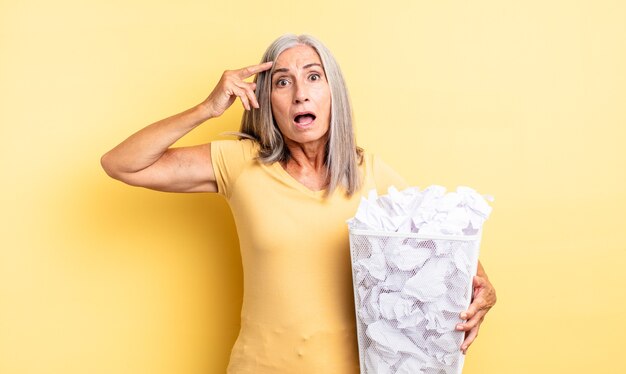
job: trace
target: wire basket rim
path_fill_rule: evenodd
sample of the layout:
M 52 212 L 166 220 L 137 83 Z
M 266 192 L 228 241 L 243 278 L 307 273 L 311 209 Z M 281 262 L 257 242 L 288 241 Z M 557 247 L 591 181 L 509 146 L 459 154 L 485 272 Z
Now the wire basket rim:
M 473 241 L 480 240 L 481 236 L 481 230 L 475 235 L 430 235 L 415 233 L 398 232 L 384 231 L 368 230 L 358 229 L 349 229 L 349 235 L 366 236 L 384 236 L 395 237 L 412 238 L 426 240 L 432 239 L 435 240 L 468 241 Z

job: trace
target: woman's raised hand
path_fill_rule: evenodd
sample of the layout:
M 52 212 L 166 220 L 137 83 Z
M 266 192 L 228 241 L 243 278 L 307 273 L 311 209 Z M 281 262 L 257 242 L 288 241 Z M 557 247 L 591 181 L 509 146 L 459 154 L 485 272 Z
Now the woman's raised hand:
M 156 122 L 140 130 L 102 156 L 101 162 L 104 169 L 110 176 L 131 185 L 171 192 L 217 192 L 216 178 L 211 165 L 210 144 L 203 144 L 191 147 L 170 148 L 179 139 L 209 119 L 219 116 L 239 97 L 247 110 L 259 107 L 254 91 L 256 84 L 244 80 L 271 68 L 272 62 L 250 66 L 242 69 L 224 72 L 219 82 L 207 99 L 200 104 L 180 113 Z
M 236 70 L 226 70 L 218 83 L 206 100 L 201 104 L 205 107 L 212 118 L 222 115 L 233 103 L 237 97 L 239 97 L 245 109 L 249 111 L 252 107 L 257 108 L 259 107 L 255 93 L 256 84 L 252 82 L 245 82 L 246 79 L 260 72 L 265 71 L 271 68 L 272 61 L 264 63 L 250 66 Z

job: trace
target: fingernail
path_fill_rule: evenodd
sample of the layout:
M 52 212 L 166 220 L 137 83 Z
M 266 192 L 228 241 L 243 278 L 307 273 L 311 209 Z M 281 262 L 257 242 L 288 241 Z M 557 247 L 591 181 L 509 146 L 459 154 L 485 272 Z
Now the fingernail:
M 461 312 L 461 318 L 463 319 L 467 319 L 467 313 L 463 312 L 462 314 Z
M 463 328 L 463 326 L 461 325 L 457 325 L 456 328 L 458 330 L 462 330 Z

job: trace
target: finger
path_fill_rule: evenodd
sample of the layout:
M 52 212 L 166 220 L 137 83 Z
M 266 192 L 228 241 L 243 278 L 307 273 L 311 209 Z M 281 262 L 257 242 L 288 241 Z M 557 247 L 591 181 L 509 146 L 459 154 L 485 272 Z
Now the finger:
M 256 87 L 255 83 L 240 82 L 235 84 L 238 87 L 242 89 L 245 93 L 252 107 L 256 108 L 260 108 L 254 91 Z
M 484 299 L 483 299 L 479 297 L 475 299 L 474 299 L 468 309 L 460 314 L 460 318 L 463 320 L 468 320 L 474 317 L 479 310 L 484 306 Z
M 253 107 L 257 109 L 260 107 L 260 106 L 255 95 L 253 91 L 248 90 L 247 92 L 249 100 L 252 106 Z
M 481 295 L 482 288 L 484 284 L 485 280 L 481 277 L 475 276 L 473 279 L 473 300 L 471 304 L 468 309 L 460 314 L 460 319 L 466 320 L 472 318 L 476 313 L 479 309 L 483 308 L 486 304 L 485 299 Z
M 488 304 L 489 308 L 495 305 L 497 298 L 495 289 L 488 279 L 477 277 L 480 278 L 476 280 L 476 285 L 474 289 L 474 297 L 481 296 L 485 301 Z
M 479 329 L 479 325 L 478 325 L 467 333 L 465 339 L 461 345 L 461 351 L 464 355 L 466 354 L 469 347 L 474 341 L 477 338 Z
M 485 279 L 479 276 L 474 276 L 472 281 L 473 289 L 473 296 L 476 296 L 477 293 L 486 287 L 488 281 Z
M 270 69 L 273 63 L 273 61 L 270 61 L 263 63 L 246 67 L 237 71 L 240 78 L 243 79 L 250 77 L 253 75 L 266 70 Z
M 243 105 L 246 110 L 250 110 L 250 103 L 245 90 L 238 87 L 233 88 L 233 92 L 241 101 Z
M 464 323 L 457 324 L 456 329 L 460 331 L 468 331 L 472 329 L 476 326 L 480 324 L 483 320 L 487 312 L 486 310 L 479 310 L 474 317 L 473 317 Z

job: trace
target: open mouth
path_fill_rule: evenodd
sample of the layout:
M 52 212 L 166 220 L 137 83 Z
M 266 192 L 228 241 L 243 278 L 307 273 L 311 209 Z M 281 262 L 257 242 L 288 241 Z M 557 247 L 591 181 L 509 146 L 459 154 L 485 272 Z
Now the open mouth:
M 301 126 L 305 126 L 310 124 L 314 121 L 316 117 L 313 113 L 309 112 L 304 112 L 306 113 L 301 113 L 297 114 L 294 118 L 294 122 L 299 125 Z

